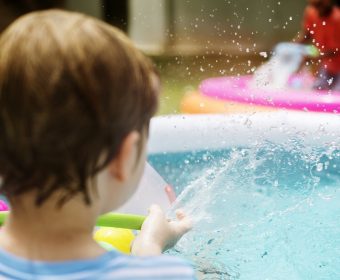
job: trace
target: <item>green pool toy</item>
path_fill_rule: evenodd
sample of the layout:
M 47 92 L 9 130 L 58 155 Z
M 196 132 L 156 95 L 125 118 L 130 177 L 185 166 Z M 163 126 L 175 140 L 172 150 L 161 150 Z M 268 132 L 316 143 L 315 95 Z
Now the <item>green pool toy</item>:
M 122 228 L 129 229 L 140 230 L 143 223 L 146 217 L 145 216 L 129 214 L 115 213 L 109 213 L 99 217 L 96 224 L 97 226 L 112 227 Z
M 143 223 L 146 217 L 145 216 L 128 214 L 116 213 L 110 213 L 102 215 L 97 219 L 96 226 L 122 228 L 136 230 L 140 230 Z M 4 212 L 0 212 L 0 226 L 3 224 L 9 212 L 7 211 L 2 211 Z
M 318 57 L 320 54 L 319 49 L 313 45 L 310 45 L 306 46 L 306 48 L 307 52 L 310 57 Z

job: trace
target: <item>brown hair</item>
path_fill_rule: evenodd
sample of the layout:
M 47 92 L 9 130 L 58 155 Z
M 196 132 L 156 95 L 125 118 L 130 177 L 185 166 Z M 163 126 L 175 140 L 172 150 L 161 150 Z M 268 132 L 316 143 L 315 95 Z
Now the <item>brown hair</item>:
M 92 178 L 115 157 L 125 136 L 133 130 L 144 131 L 157 107 L 158 91 L 153 80 L 155 73 L 152 63 L 133 47 L 132 43 L 120 31 L 100 21 L 81 14 L 57 10 L 50 10 L 25 15 L 13 23 L 2 35 L 0 41 L 0 175 L 3 180 L 0 191 L 10 198 L 31 191 L 36 191 L 36 204 L 40 205 L 56 191 L 61 190 L 63 194 L 61 204 L 78 193 L 82 193 L 86 203 L 90 203 L 87 184 L 88 179 Z M 105 158 L 99 163 L 104 154 Z

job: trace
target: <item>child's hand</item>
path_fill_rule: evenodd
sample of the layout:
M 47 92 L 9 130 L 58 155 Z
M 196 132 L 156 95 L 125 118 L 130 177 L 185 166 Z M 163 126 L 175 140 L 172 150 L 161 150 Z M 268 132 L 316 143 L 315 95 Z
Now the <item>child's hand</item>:
M 182 211 L 178 210 L 176 212 L 177 220 L 170 221 L 166 218 L 164 213 L 161 208 L 157 205 L 152 205 L 149 210 L 149 214 L 143 224 L 140 232 L 136 238 L 132 246 L 131 252 L 135 255 L 156 255 L 160 254 L 164 251 L 174 246 L 181 237 L 192 228 L 192 222 L 190 218 L 185 215 Z

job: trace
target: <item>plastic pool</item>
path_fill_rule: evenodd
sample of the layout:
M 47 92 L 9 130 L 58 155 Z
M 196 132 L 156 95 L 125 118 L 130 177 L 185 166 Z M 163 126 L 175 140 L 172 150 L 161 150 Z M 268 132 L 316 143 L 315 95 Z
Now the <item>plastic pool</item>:
M 152 121 L 150 143 L 150 162 L 168 181 L 174 185 L 179 196 L 177 207 L 182 207 L 194 217 L 196 224 L 195 229 L 181 240 L 177 247 L 169 253 L 182 255 L 194 261 L 203 279 L 340 279 L 340 118 L 336 115 L 276 112 L 251 115 L 219 116 L 180 116 L 156 118 Z

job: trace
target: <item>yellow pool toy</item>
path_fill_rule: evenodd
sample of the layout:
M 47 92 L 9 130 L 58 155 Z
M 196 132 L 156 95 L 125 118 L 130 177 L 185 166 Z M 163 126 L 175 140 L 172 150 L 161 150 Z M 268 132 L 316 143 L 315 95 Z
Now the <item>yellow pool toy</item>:
M 131 230 L 127 229 L 120 228 L 104 227 L 100 227 L 94 234 L 94 238 L 100 245 L 106 249 L 111 250 L 110 245 L 115 249 L 121 252 L 126 254 L 130 254 L 130 250 L 133 239 L 134 240 L 135 236 Z

